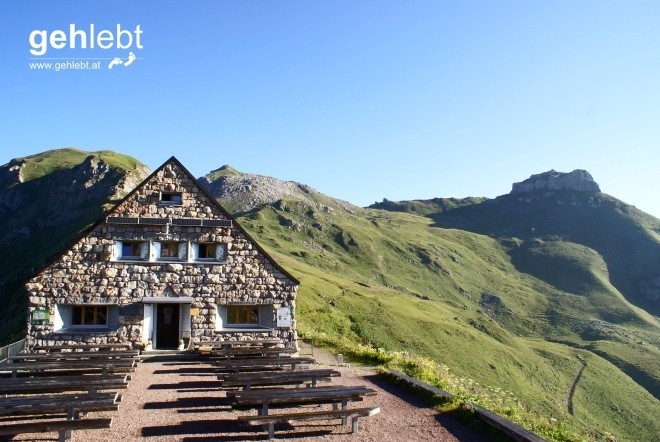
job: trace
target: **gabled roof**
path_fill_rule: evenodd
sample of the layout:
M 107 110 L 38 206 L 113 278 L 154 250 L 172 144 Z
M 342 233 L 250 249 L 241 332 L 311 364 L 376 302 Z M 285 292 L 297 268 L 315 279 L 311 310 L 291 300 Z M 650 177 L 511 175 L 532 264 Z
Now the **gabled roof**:
M 110 216 L 126 201 L 130 198 L 144 185 L 152 179 L 169 164 L 174 164 L 182 170 L 192 181 L 198 188 L 221 212 L 226 218 L 232 221 L 233 227 L 237 228 L 271 264 L 296 284 L 300 285 L 300 281 L 277 263 L 240 224 L 234 218 L 217 200 L 190 172 L 176 157 L 172 156 L 139 184 L 111 209 L 103 215 L 100 219 L 87 229 L 85 229 L 79 237 L 75 239 L 67 249 L 50 263 L 39 270 L 33 276 L 39 274 L 47 268 L 54 264 L 57 260 Z

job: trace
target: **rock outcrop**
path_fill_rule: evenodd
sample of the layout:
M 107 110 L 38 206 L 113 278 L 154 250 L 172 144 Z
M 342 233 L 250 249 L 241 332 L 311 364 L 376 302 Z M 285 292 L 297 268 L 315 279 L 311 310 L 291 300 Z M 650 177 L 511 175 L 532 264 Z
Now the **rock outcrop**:
M 558 172 L 554 170 L 534 175 L 524 181 L 513 184 L 511 194 L 515 194 L 529 192 L 547 190 L 566 190 L 582 192 L 600 192 L 599 186 L 594 180 L 590 173 L 585 170 L 578 169 L 568 173 Z
M 246 212 L 254 208 L 284 200 L 317 201 L 324 200 L 324 202 L 353 213 L 358 208 L 347 202 L 328 197 L 309 186 L 292 181 L 286 181 L 266 176 L 239 172 L 226 165 L 198 179 L 214 196 L 220 200 L 224 207 L 234 213 Z

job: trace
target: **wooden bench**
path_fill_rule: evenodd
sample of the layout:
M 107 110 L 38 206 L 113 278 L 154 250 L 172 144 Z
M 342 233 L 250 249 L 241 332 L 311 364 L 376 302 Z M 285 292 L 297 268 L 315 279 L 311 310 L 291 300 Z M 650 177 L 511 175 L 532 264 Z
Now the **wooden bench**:
M 40 362 L 36 361 L 28 362 L 21 362 L 0 364 L 0 377 L 6 377 L 31 376 L 45 376 L 75 374 L 76 375 L 87 373 L 129 373 L 135 371 L 135 365 L 136 361 L 132 359 L 120 359 L 116 360 L 75 360 L 53 361 Z
M 84 414 L 94 411 L 115 411 L 118 409 L 119 393 L 100 393 L 76 395 L 67 394 L 55 395 L 47 395 L 15 396 L 7 398 L 3 398 L 0 402 L 0 417 L 25 418 L 26 416 L 41 417 L 54 414 L 64 414 L 69 418 L 78 418 L 82 412 Z
M 342 375 L 339 371 L 330 369 L 320 369 L 316 370 L 279 371 L 269 372 L 246 373 L 218 375 L 218 379 L 222 382 L 222 388 L 239 387 L 246 391 L 255 386 L 290 385 L 295 385 L 300 386 L 308 382 L 312 387 L 316 387 L 317 383 L 323 381 L 330 381 L 330 377 L 337 377 Z
M 45 420 L 36 422 L 10 423 L 4 423 L 0 428 L 0 436 L 4 436 L 29 433 L 34 433 L 59 432 L 59 441 L 62 441 L 71 439 L 73 430 L 110 428 L 112 423 L 112 418 L 94 418 L 92 419 L 71 419 Z
M 9 363 L 16 362 L 39 361 L 43 362 L 67 360 L 76 360 L 99 361 L 120 359 L 139 360 L 139 350 L 128 350 L 126 351 L 105 351 L 83 352 L 78 352 L 70 351 L 66 352 L 44 353 L 32 353 L 13 355 L 8 357 Z
M 308 412 L 252 416 L 239 416 L 238 420 L 241 425 L 268 425 L 268 435 L 269 439 L 274 439 L 274 425 L 279 424 L 286 423 L 290 424 L 294 422 L 324 420 L 341 419 L 343 424 L 350 418 L 352 421 L 352 434 L 358 434 L 358 422 L 360 417 L 365 417 L 372 416 L 380 412 L 380 407 L 374 407 L 372 408 L 360 408 L 341 410 L 327 410 Z
M 235 359 L 222 359 L 212 361 L 212 365 L 222 369 L 232 370 L 239 374 L 240 370 L 280 367 L 285 367 L 289 366 L 291 370 L 295 370 L 299 365 L 315 364 L 315 359 L 308 357 L 289 357 L 287 358 L 257 358 Z
M 107 343 L 105 344 L 71 344 L 49 345 L 48 344 L 42 345 L 37 345 L 33 347 L 33 351 L 58 352 L 63 350 L 82 351 L 109 350 L 131 349 L 131 344 L 125 343 Z
M 90 393 L 95 393 L 100 390 L 114 390 L 127 388 L 128 384 L 126 378 L 98 377 L 91 379 L 87 376 L 76 376 L 64 379 L 56 377 L 54 378 L 45 377 L 17 379 L 13 378 L 0 380 L 0 394 L 4 395 L 15 394 L 37 394 L 74 391 L 86 391 Z
M 213 341 L 203 341 L 194 345 L 195 350 L 202 353 L 214 350 L 236 348 L 267 348 L 277 346 L 283 346 L 284 342 L 278 338 L 265 338 L 261 339 L 241 340 Z
M 213 350 L 210 352 L 211 360 L 224 359 L 228 359 L 232 358 L 237 359 L 241 358 L 262 357 L 286 357 L 296 353 L 297 349 L 285 348 L 270 348 L 266 349 L 244 348 L 231 348 L 233 349 Z
M 271 405 L 278 406 L 286 406 L 308 404 L 320 405 L 325 404 L 332 404 L 335 408 L 339 403 L 344 411 L 349 401 L 361 401 L 368 396 L 374 396 L 378 393 L 370 388 L 362 386 L 345 386 L 337 385 L 312 388 L 297 388 L 263 389 L 244 391 L 228 391 L 226 395 L 233 408 L 250 408 L 261 407 L 261 415 L 267 415 Z

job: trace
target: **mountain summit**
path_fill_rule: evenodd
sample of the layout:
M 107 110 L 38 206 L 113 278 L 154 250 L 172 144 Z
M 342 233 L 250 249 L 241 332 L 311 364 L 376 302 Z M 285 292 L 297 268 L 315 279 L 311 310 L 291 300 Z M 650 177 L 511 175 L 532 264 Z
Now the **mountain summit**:
M 554 170 L 532 175 L 524 181 L 513 184 L 511 194 L 513 194 L 543 190 L 565 190 L 583 192 L 600 192 L 599 186 L 588 171 L 579 169 L 567 173 L 558 172 Z

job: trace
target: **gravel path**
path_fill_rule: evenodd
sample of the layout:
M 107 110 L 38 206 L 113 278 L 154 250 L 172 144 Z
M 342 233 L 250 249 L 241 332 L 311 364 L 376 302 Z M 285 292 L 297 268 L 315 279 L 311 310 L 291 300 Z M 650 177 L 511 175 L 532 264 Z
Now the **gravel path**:
M 113 417 L 112 429 L 75 431 L 73 441 L 130 441 L 134 440 L 155 441 L 246 441 L 267 439 L 267 432 L 260 427 L 238 426 L 237 416 L 244 414 L 256 414 L 256 411 L 232 411 L 210 364 L 197 361 L 147 361 L 139 365 L 121 401 L 118 412 L 94 414 Z M 338 421 L 323 421 L 296 423 L 292 426 L 276 425 L 275 439 L 290 439 L 348 441 L 487 441 L 488 437 L 468 429 L 464 423 L 442 416 L 407 393 L 383 381 L 372 369 L 356 367 L 333 367 L 343 373 L 341 378 L 335 378 L 331 384 L 352 385 L 365 385 L 378 391 L 377 396 L 365 398 L 359 407 L 380 406 L 381 412 L 374 416 L 360 419 L 358 435 L 352 435 L 350 424 L 343 425 Z M 24 435 L 18 440 L 53 440 L 54 434 Z M 326 367 L 333 359 L 324 358 L 317 351 L 314 357 Z

